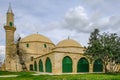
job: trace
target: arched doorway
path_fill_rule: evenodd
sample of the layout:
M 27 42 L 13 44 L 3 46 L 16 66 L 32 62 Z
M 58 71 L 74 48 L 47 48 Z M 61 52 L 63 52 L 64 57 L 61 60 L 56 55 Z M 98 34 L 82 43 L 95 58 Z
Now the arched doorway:
M 30 64 L 29 69 L 31 71 L 33 71 L 33 64 Z
M 62 71 L 63 73 L 67 73 L 72 72 L 72 59 L 68 56 L 67 56 L 63 58 L 62 63 Z
M 47 58 L 46 61 L 45 68 L 46 72 L 52 72 L 52 66 L 51 62 L 49 58 Z
M 39 71 L 42 72 L 43 72 L 43 63 L 41 59 L 40 58 L 39 65 Z
M 96 59 L 98 60 L 95 60 L 93 67 L 93 72 L 103 72 L 103 63 L 101 59 Z
M 89 72 L 89 63 L 87 59 L 83 58 L 82 58 L 78 61 L 77 68 L 77 72 Z
M 37 63 L 38 62 L 34 61 L 34 71 L 37 71 Z

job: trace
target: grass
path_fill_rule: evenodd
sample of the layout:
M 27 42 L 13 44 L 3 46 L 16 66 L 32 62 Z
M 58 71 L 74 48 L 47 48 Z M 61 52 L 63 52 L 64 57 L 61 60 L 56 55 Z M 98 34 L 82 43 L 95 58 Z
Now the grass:
M 116 74 L 106 74 L 100 73 L 102 74 L 98 73 L 100 74 L 71 74 L 67 75 L 69 74 L 63 75 L 41 75 L 35 76 L 31 74 L 34 74 L 34 72 L 6 72 L 0 71 L 0 75 L 20 75 L 17 77 L 12 78 L 14 77 L 6 78 L 4 78 L 0 77 L 0 80 L 120 80 L 120 73 Z

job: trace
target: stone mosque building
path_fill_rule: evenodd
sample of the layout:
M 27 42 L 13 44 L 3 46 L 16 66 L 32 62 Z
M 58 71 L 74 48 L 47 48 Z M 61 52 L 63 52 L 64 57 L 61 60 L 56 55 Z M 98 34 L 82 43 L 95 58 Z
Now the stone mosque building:
M 31 71 L 35 71 L 40 72 L 57 74 L 68 73 L 75 73 L 86 72 L 90 73 L 95 72 L 104 72 L 104 66 L 101 60 L 99 60 L 99 59 L 92 62 L 85 56 L 84 55 L 85 48 L 78 42 L 72 39 L 68 39 L 62 40 L 56 45 L 48 38 L 46 36 L 39 34 L 30 34 L 30 35 L 23 38 L 19 38 L 17 43 L 14 43 L 14 33 L 16 30 L 16 28 L 14 24 L 14 14 L 11 8 L 11 6 L 9 6 L 6 16 L 6 24 L 4 27 L 6 35 L 6 49 L 5 65 L 5 70 L 10 71 L 24 71 L 22 70 Z

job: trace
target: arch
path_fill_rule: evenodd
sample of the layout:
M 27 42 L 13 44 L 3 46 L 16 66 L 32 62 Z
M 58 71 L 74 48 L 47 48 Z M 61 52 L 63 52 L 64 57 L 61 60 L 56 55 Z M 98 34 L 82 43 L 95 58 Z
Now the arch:
M 41 59 L 39 61 L 39 71 L 42 72 L 43 72 L 43 63 Z
M 38 62 L 34 61 L 34 71 L 37 71 L 37 63 Z
M 101 59 L 97 59 L 97 61 L 96 59 L 93 65 L 93 72 L 103 72 L 103 63 Z
M 83 58 L 79 59 L 79 60 L 77 64 L 77 72 L 89 72 L 89 63 L 87 59 L 86 58 Z
M 52 65 L 50 59 L 47 57 L 45 65 L 45 70 L 46 72 L 50 72 L 51 74 L 52 70 Z
M 33 64 L 30 64 L 29 69 L 31 71 L 33 71 Z
M 63 73 L 67 73 L 72 72 L 72 59 L 68 56 L 67 56 L 63 58 L 62 63 L 62 71 Z

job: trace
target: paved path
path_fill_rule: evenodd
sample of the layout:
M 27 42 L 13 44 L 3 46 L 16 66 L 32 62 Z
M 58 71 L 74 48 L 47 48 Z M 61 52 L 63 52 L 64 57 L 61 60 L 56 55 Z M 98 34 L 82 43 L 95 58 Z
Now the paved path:
M 57 73 L 59 74 L 55 73 L 57 74 L 52 73 L 48 73 L 44 72 L 46 73 L 42 72 L 36 72 L 35 74 L 31 74 L 36 76 L 39 75 L 58 75 L 71 74 L 93 74 L 91 73 L 86 72 L 82 73 Z M 102 72 L 96 72 L 96 74 L 99 73 L 97 74 L 102 73 L 104 72 Z M 94 71 L 93 73 L 95 73 Z
M 19 75 L 0 75 L 0 77 L 17 77 Z

